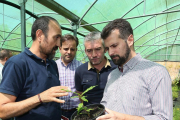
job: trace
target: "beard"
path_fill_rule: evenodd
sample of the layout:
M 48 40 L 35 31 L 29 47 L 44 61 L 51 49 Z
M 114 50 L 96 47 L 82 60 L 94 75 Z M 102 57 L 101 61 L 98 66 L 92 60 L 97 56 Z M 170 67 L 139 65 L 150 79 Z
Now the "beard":
M 40 52 L 46 55 L 47 57 L 46 58 L 50 60 L 52 60 L 55 56 L 55 52 L 52 51 L 56 51 L 58 48 L 58 46 L 53 47 L 52 50 L 47 51 L 47 48 L 46 47 L 42 47 L 41 43 L 39 47 L 40 48 Z
M 124 56 L 114 55 L 112 55 L 110 56 L 114 64 L 121 66 L 126 62 L 127 62 L 130 52 L 130 49 L 128 45 L 127 46 L 127 41 L 126 44 L 126 52 Z M 113 59 L 114 57 L 118 57 L 120 59 Z
M 52 60 L 55 56 L 56 50 L 59 48 L 57 46 L 53 47 L 53 48 L 50 53 L 46 54 L 47 55 L 47 59 Z M 52 52 L 55 51 L 55 53 Z

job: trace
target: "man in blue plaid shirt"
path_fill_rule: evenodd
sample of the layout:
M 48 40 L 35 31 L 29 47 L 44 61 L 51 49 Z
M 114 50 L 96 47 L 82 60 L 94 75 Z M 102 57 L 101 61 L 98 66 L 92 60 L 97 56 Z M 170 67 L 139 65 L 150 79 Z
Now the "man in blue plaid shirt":
M 76 91 L 75 86 L 74 80 L 74 76 L 76 68 L 82 64 L 82 63 L 74 59 L 74 58 L 76 54 L 78 43 L 78 39 L 73 36 L 69 34 L 62 36 L 62 38 L 60 44 L 60 48 L 59 48 L 61 55 L 60 60 L 59 58 L 56 62 L 58 67 L 59 75 L 59 79 L 62 86 L 68 86 L 74 92 Z M 71 116 L 76 110 L 76 108 L 80 102 L 78 98 L 72 98 L 74 99 L 70 98 L 75 95 L 73 93 L 69 93 L 69 95 L 68 96 L 64 96 L 59 99 L 65 100 L 65 103 L 61 104 L 62 112 L 62 119 L 67 120 L 67 117 L 69 120 Z

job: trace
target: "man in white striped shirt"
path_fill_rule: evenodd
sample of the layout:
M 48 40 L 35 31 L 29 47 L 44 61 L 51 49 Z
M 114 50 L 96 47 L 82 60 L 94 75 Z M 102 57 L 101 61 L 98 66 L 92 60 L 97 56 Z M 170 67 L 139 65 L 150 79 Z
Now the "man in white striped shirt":
M 173 116 L 172 90 L 171 87 L 171 79 L 168 72 L 167 72 L 166 68 L 158 64 L 142 58 L 140 54 L 136 54 L 134 48 L 134 44 L 133 31 L 131 25 L 126 20 L 122 19 L 116 19 L 105 26 L 103 30 L 101 35 L 104 40 L 106 49 L 108 51 L 109 55 L 115 64 L 118 65 L 118 68 L 114 70 L 109 74 L 103 98 L 101 102 L 106 108 L 107 114 L 99 117 L 97 120 L 172 120 Z

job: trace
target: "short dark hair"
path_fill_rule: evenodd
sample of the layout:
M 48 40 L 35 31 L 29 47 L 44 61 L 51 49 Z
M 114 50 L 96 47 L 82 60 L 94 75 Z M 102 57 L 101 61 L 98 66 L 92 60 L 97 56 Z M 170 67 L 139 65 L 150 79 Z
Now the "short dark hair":
M 132 34 L 133 36 L 133 30 L 129 22 L 124 19 L 119 18 L 121 19 L 116 19 L 107 24 L 103 29 L 101 35 L 102 39 L 106 39 L 111 33 L 113 30 L 118 29 L 119 31 L 119 37 L 124 40 L 128 38 L 128 36 Z
M 10 50 L 4 49 L 5 50 L 1 50 L 0 53 L 0 60 L 4 60 L 5 56 L 6 57 L 9 59 L 12 55 Z
M 63 38 L 60 40 L 60 46 L 62 46 L 62 43 L 68 40 L 74 40 L 76 43 L 76 47 L 77 47 L 79 43 L 78 38 L 70 34 L 67 34 L 61 37 Z
M 57 20 L 49 16 L 42 16 L 38 18 L 37 18 L 33 24 L 32 27 L 31 31 L 31 35 L 33 42 L 36 38 L 36 31 L 39 29 L 41 29 L 43 32 L 46 38 L 47 38 L 47 34 L 49 29 L 48 24 L 49 26 L 49 23 L 51 20 L 57 22 L 55 23 L 59 24 Z

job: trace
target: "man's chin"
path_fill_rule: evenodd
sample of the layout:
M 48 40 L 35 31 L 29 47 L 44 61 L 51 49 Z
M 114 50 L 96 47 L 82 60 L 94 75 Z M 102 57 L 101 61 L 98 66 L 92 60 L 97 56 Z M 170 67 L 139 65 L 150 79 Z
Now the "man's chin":
M 55 57 L 55 54 L 50 54 L 52 55 L 48 55 L 48 59 L 51 60 Z
M 119 64 L 118 60 L 112 59 L 114 60 L 112 60 L 115 65 L 119 65 Z
M 91 62 L 92 65 L 99 65 L 101 63 L 98 61 L 96 62 Z
M 69 63 L 70 62 L 74 60 L 71 58 L 66 58 L 65 61 Z

